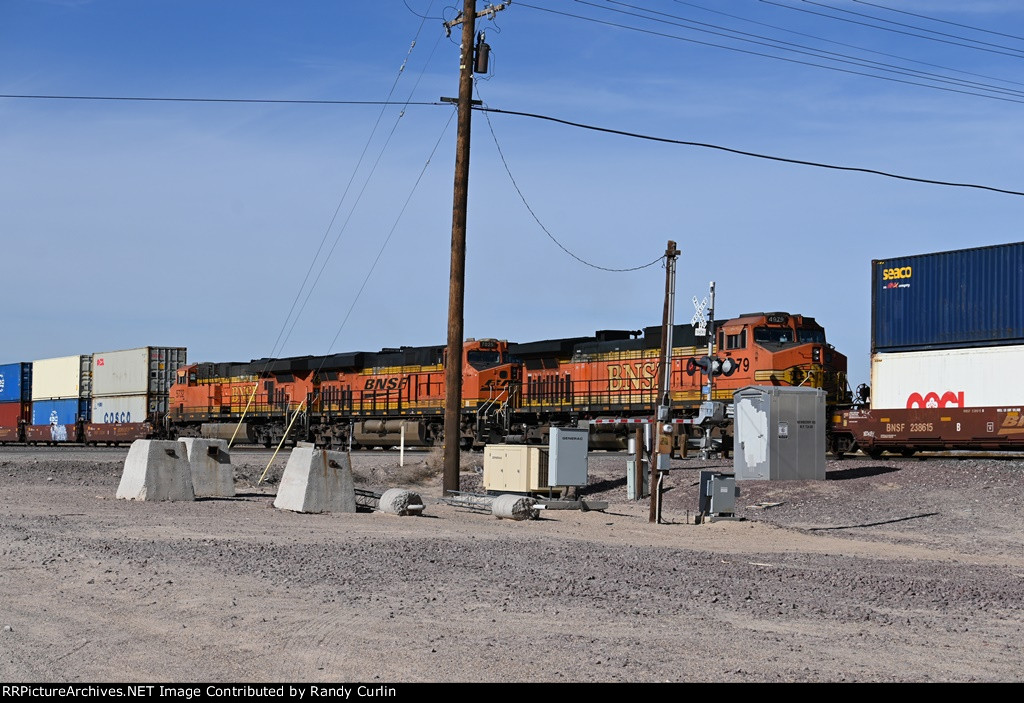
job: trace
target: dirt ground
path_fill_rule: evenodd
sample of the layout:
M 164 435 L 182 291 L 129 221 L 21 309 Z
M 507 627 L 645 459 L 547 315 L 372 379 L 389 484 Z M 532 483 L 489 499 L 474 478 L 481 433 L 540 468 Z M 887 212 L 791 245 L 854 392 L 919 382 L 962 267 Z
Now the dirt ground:
M 256 484 L 270 455 L 234 450 L 237 497 L 184 503 L 116 501 L 126 449 L 53 450 L 0 447 L 0 680 L 7 682 L 954 682 L 1024 681 L 1024 469 L 1021 458 L 949 458 L 830 461 L 825 482 L 741 482 L 736 520 L 692 525 L 700 469 L 732 470 L 729 461 L 677 460 L 667 480 L 662 525 L 648 522 L 648 502 L 627 501 L 624 455 L 592 453 L 587 497 L 610 502 L 607 511 L 543 511 L 539 520 L 508 521 L 441 503 L 440 470 L 434 454 L 409 452 L 401 469 L 397 453 L 370 452 L 352 455 L 357 488 L 409 487 L 424 495 L 427 510 L 421 518 L 372 513 L 311 515 L 275 510 L 271 501 L 286 458 L 276 458 L 266 483 Z M 481 454 L 464 456 L 463 491 L 479 490 Z

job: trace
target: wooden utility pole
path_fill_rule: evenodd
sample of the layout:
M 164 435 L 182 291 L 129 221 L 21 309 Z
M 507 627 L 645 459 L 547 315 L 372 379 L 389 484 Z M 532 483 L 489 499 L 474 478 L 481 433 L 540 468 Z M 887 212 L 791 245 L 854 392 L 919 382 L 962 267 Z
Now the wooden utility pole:
M 650 468 L 650 499 L 649 522 L 660 523 L 661 517 L 662 485 L 668 458 L 671 454 L 672 435 L 664 432 L 664 427 L 669 421 L 672 338 L 674 319 L 674 307 L 676 260 L 680 253 L 676 246 L 676 242 L 669 240 L 665 254 L 666 266 L 666 286 L 664 303 L 658 393 L 655 414 L 652 420 L 652 452 Z M 667 457 L 663 462 L 662 456 Z
M 443 493 L 459 490 L 461 428 L 463 335 L 464 331 L 464 295 L 468 190 L 474 55 L 474 40 L 476 15 L 475 0 L 465 0 L 461 18 L 462 28 L 458 106 L 450 269 L 447 350 L 445 369 L 445 399 Z

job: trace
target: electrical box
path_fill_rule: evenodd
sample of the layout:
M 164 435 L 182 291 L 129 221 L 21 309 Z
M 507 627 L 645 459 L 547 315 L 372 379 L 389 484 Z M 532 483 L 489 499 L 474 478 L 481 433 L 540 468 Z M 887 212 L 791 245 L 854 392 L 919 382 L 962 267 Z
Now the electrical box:
M 699 515 L 732 517 L 735 512 L 736 497 L 739 492 L 736 483 L 735 476 L 712 471 L 700 471 Z
M 749 386 L 734 392 L 735 417 L 734 422 L 734 471 L 737 480 L 824 480 L 826 444 L 825 433 L 825 409 L 826 391 L 814 388 Z
M 551 428 L 549 438 L 548 486 L 586 486 L 588 482 L 588 452 L 589 428 Z
M 483 483 L 485 491 L 510 492 L 528 492 L 548 490 L 549 448 L 531 445 L 493 444 L 485 446 Z

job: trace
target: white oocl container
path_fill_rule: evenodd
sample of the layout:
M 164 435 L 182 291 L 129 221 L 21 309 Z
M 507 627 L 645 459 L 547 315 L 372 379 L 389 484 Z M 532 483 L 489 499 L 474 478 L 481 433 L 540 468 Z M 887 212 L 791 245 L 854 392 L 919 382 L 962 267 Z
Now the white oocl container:
M 873 354 L 871 362 L 871 407 L 877 409 L 891 409 L 936 407 L 963 408 L 1021 405 L 1024 393 L 1024 345 L 1014 345 Z

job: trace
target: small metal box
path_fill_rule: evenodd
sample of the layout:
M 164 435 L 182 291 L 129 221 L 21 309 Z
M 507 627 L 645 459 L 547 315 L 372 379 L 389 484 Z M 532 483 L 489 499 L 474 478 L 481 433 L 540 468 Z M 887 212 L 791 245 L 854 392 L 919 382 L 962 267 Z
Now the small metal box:
M 735 512 L 736 496 L 738 492 L 734 475 L 710 471 L 700 471 L 699 512 L 704 515 L 732 516 Z

